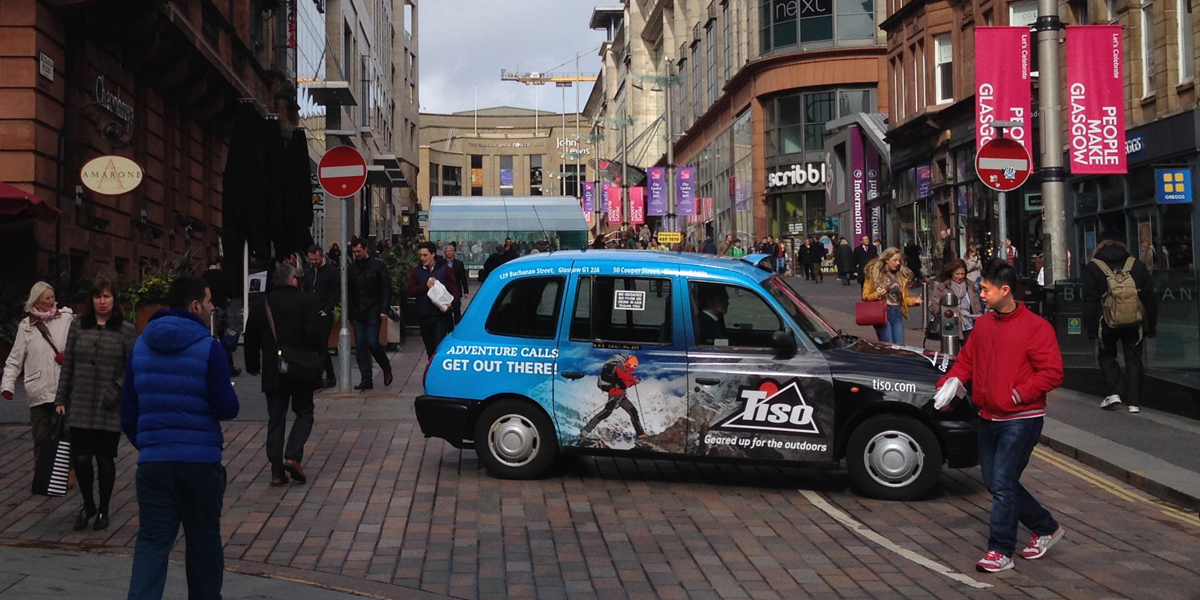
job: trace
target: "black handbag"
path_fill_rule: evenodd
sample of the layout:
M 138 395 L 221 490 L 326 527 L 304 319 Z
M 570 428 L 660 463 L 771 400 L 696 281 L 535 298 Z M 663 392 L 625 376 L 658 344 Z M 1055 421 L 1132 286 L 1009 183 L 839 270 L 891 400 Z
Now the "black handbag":
M 32 494 L 61 497 L 66 494 L 71 463 L 71 445 L 66 433 L 66 418 L 58 417 L 56 425 L 48 436 L 39 442 L 32 485 Z
M 322 384 L 323 360 L 319 352 L 301 350 L 291 347 L 283 347 L 277 335 L 272 313 L 268 302 L 264 299 L 264 304 L 269 325 L 277 346 L 277 369 L 280 376 L 293 383 L 309 386 L 318 387 Z
M 925 340 L 930 340 L 941 341 L 941 330 L 938 318 L 933 318 L 927 321 L 927 326 L 925 330 Z

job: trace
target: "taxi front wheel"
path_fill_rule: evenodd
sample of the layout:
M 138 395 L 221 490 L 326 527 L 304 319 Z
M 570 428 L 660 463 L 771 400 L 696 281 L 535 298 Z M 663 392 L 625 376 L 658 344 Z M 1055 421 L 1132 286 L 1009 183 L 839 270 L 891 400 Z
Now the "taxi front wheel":
M 857 492 L 864 496 L 885 500 L 907 501 L 920 499 L 928 495 L 937 483 L 943 460 L 941 448 L 935 435 L 926 425 L 913 418 L 897 415 L 880 415 L 868 419 L 856 428 L 849 439 L 846 458 L 848 469 Z
M 488 471 L 498 477 L 508 479 L 533 479 L 542 475 L 553 463 L 558 452 L 557 439 L 551 422 L 545 412 L 531 402 L 514 399 L 505 399 L 493 403 L 484 410 L 476 423 L 474 440 L 478 457 Z

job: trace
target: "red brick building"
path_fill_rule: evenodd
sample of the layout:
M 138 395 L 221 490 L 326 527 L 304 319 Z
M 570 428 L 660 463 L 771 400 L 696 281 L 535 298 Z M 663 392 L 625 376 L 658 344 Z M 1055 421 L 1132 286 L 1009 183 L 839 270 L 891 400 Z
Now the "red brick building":
M 63 211 L 56 224 L 27 220 L 2 224 L 5 232 L 24 233 L 26 242 L 6 244 L 0 234 L 0 253 L 24 260 L 35 273 L 4 271 L 5 279 L 51 278 L 63 283 L 113 268 L 126 282 L 136 280 L 140 265 L 166 264 L 190 250 L 201 261 L 217 252 L 222 218 L 221 184 L 234 108 L 241 102 L 252 102 L 262 115 L 278 114 L 285 128 L 294 121 L 294 49 L 289 49 L 288 2 L 277 0 L 5 0 L 0 3 L 0 180 L 36 195 Z M 90 158 L 113 153 L 133 160 L 142 168 L 141 183 L 131 192 L 118 195 L 97 194 L 82 186 L 80 169 Z

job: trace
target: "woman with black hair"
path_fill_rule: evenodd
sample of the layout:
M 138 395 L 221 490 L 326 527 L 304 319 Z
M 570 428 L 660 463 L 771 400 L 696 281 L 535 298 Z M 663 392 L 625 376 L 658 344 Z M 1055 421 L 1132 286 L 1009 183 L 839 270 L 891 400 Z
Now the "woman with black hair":
M 115 482 L 115 460 L 121 432 L 119 408 L 126 363 L 137 337 L 135 326 L 125 321 L 112 283 L 103 278 L 96 278 L 91 289 L 91 303 L 83 310 L 83 316 L 72 323 L 68 337 L 54 407 L 58 415 L 69 415 L 74 465 L 84 503 L 74 523 L 74 530 L 84 530 L 95 515 L 94 529 L 100 531 L 109 526 L 109 503 Z M 93 476 L 99 476 L 99 506 L 94 500 L 92 490 Z

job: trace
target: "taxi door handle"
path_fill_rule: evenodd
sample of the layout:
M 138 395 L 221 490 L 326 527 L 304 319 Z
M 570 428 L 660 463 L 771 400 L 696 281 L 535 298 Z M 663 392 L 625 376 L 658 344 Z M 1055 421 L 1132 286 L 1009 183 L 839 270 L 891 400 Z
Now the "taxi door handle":
M 696 378 L 696 383 L 703 385 L 716 385 L 720 383 L 720 379 L 714 378 Z
M 566 379 L 571 380 L 576 380 L 584 377 L 584 373 L 580 372 L 569 371 L 571 372 L 561 372 L 560 375 Z

